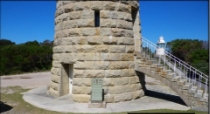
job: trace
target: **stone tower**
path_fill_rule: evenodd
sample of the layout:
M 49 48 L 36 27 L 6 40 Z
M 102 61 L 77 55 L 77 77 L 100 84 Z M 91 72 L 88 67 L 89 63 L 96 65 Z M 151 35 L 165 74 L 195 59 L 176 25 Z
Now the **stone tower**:
M 53 61 L 51 70 L 52 76 L 48 91 L 49 94 L 55 97 L 59 97 L 67 94 L 71 94 L 72 99 L 77 102 L 89 102 L 91 97 L 91 78 L 103 78 L 104 100 L 107 102 L 116 102 L 132 100 L 142 97 L 144 93 L 138 77 L 135 71 L 135 60 L 134 51 L 140 51 L 141 37 L 141 30 L 139 18 L 139 4 L 137 0 L 135 1 L 116 0 L 112 1 L 81 1 L 57 1 L 55 17 L 55 31 L 53 53 Z

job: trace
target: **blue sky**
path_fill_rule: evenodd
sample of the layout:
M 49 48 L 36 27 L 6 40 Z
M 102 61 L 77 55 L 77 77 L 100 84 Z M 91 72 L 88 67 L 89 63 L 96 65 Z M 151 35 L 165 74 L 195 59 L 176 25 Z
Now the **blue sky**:
M 163 36 L 166 41 L 170 41 L 178 38 L 187 39 L 193 39 L 208 40 L 208 1 L 157 1 L 149 2 L 143 1 L 141 2 L 140 3 L 140 16 L 142 28 L 142 36 L 148 39 L 154 43 L 156 43 L 158 39 L 158 37 L 162 34 Z
M 161 34 L 163 35 L 166 41 L 170 41 L 178 38 L 208 40 L 208 1 L 140 1 L 140 15 L 142 30 L 142 36 L 148 39 L 154 43 L 156 43 L 158 39 Z M 15 42 L 16 44 L 37 40 L 39 43 L 47 39 L 52 41 L 54 37 L 54 16 L 56 8 L 56 1 L 35 1 L 31 2 L 27 1 L 1 1 L 1 38 L 5 38 Z

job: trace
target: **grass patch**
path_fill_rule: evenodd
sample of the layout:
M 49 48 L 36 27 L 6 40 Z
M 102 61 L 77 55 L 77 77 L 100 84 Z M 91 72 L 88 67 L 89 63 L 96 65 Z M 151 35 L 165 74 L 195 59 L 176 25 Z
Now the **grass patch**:
M 24 74 L 37 73 L 50 72 L 50 70 L 48 69 L 45 70 L 45 69 L 41 70 L 37 70 L 26 72 L 20 72 L 16 73 L 15 71 L 15 73 L 5 74 L 0 74 L 0 78 L 2 76 L 9 76 L 7 77 L 17 75 Z
M 0 96 L 1 100 L 3 103 L 12 107 L 12 109 L 8 111 L 8 113 L 12 113 L 29 114 L 61 114 L 61 112 L 49 111 L 44 109 L 38 108 L 24 101 L 22 97 L 23 95 L 20 93 L 28 91 L 28 89 L 23 89 L 19 86 L 14 86 L 12 87 L 1 88 L 1 94 Z M 203 114 L 207 114 L 207 112 L 195 111 L 191 110 L 185 111 L 181 111 L 165 109 L 156 109 L 154 110 L 150 110 L 136 111 L 132 113 L 188 113 Z M 111 113 L 114 114 L 127 114 L 127 112 L 123 112 L 121 113 Z M 67 114 L 75 114 L 73 113 L 64 113 Z M 1 108 L 1 112 L 0 112 L 1 114 L 2 110 Z M 2 108 L 2 106 L 0 107 Z
M 12 113 L 29 114 L 61 114 L 58 112 L 50 111 L 39 108 L 36 107 L 24 101 L 22 97 L 23 95 L 20 93 L 25 92 L 29 89 L 23 89 L 19 86 L 14 86 L 12 87 L 2 88 L 3 94 L 1 91 L 1 100 L 3 103 L 8 105 L 12 107 L 12 109 L 8 112 Z M 11 93 L 9 92 L 14 91 Z M 68 113 L 71 114 L 73 113 Z
M 152 110 L 148 110 L 136 111 L 132 113 L 167 113 L 165 114 L 170 113 L 184 113 L 182 114 L 186 113 L 190 113 L 201 114 L 208 114 L 208 112 L 197 111 L 191 110 L 183 111 L 177 110 L 163 109 L 156 109 Z

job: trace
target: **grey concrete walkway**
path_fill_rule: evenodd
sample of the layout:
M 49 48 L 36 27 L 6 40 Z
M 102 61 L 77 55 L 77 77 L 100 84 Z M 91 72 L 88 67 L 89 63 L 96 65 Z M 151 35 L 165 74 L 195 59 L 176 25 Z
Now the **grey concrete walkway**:
M 104 109 L 92 108 L 88 108 L 88 104 L 86 103 L 76 103 L 71 100 L 68 96 L 57 99 L 54 99 L 46 94 L 46 85 L 50 82 L 51 78 L 51 73 L 49 72 L 41 72 L 37 73 L 23 74 L 17 75 L 5 76 L 1 76 L 0 79 L 1 83 L 1 87 L 18 86 L 29 89 L 33 89 L 23 94 L 23 98 L 24 100 L 37 107 L 43 108 L 43 109 L 56 111 L 63 112 L 76 112 L 80 113 L 82 112 L 86 113 L 119 112 L 123 112 L 134 111 L 152 109 L 166 109 L 183 110 L 187 110 L 191 108 L 185 106 L 181 103 L 180 99 L 175 92 L 165 85 L 160 81 L 150 77 L 146 76 L 145 77 L 147 92 L 147 96 L 143 97 L 140 99 L 132 101 L 117 103 L 108 103 L 106 108 Z
M 42 108 L 48 110 L 56 111 L 61 112 L 65 112 L 84 113 L 99 113 L 118 112 L 125 112 L 142 110 L 157 109 L 164 109 L 183 110 L 189 110 L 190 108 L 186 106 L 173 102 L 161 99 L 148 96 L 145 96 L 139 99 L 131 101 L 116 103 L 107 103 L 106 108 L 88 108 L 88 104 L 86 103 L 77 103 L 72 101 L 68 95 L 60 98 L 58 99 L 54 99 L 46 94 L 46 91 L 47 87 L 45 86 L 41 86 L 43 87 L 36 88 L 29 91 L 25 93 L 23 93 L 23 99 L 27 102 L 37 107 Z

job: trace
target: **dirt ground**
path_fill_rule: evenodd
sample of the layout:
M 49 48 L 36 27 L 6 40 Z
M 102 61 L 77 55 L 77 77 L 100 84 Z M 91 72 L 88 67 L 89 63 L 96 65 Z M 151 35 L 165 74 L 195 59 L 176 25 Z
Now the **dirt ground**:
M 0 78 L 1 84 L 0 82 L 1 86 L 1 87 L 18 86 L 20 86 L 25 89 L 30 89 L 38 87 L 49 84 L 49 83 L 51 79 L 51 73 L 49 72 L 38 72 L 40 73 L 35 73 L 23 74 L 15 75 L 5 76 L 1 76 Z

